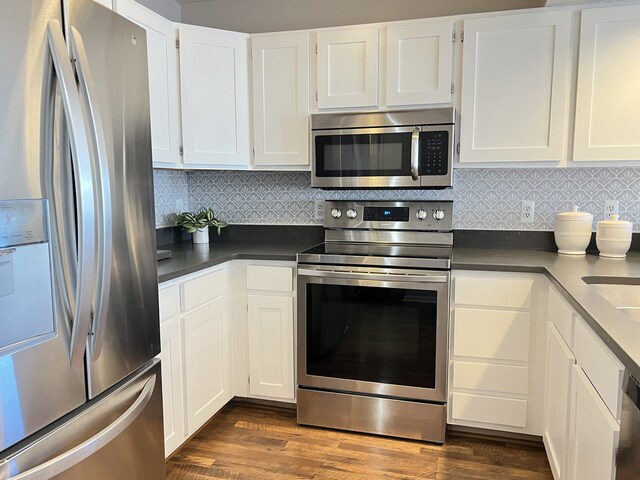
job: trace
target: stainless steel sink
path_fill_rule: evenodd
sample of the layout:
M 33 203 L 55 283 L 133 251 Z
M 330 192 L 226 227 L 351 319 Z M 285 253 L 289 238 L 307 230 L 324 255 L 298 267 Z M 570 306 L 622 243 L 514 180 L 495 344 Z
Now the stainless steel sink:
M 631 318 L 640 322 L 640 278 L 632 277 L 604 277 L 592 276 L 590 277 L 583 277 L 583 281 L 591 286 L 592 289 L 617 309 Z

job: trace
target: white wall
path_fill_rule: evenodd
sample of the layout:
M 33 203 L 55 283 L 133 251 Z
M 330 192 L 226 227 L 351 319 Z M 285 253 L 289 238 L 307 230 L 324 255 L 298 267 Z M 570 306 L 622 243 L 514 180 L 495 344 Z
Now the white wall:
M 192 3 L 183 3 L 182 8 L 182 22 L 187 23 L 249 33 L 256 33 L 325 27 L 433 17 L 490 11 L 497 11 L 544 6 L 546 0 L 208 0 Z M 139 0 L 142 4 L 152 0 Z
M 181 5 L 173 0 L 135 0 L 139 3 L 172 21 L 176 22 L 180 22 L 182 18 L 181 9 Z

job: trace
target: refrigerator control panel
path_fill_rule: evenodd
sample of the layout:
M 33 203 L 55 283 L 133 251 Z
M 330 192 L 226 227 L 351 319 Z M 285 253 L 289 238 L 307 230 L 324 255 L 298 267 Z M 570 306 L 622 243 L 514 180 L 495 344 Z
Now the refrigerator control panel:
M 0 201 L 0 248 L 37 243 L 48 242 L 47 209 L 46 211 L 47 204 L 46 200 L 37 199 L 39 200 L 18 200 Z

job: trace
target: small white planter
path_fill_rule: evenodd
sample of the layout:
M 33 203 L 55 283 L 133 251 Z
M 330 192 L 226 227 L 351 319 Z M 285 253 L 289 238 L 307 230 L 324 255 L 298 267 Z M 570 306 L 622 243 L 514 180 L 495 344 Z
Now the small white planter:
M 205 244 L 209 243 L 209 229 L 210 228 L 206 227 L 205 228 L 199 229 L 195 232 L 192 235 L 194 244 Z

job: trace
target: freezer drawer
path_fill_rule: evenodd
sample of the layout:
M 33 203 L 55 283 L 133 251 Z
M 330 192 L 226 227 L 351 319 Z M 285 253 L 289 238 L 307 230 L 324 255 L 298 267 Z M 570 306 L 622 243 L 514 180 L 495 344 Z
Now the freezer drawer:
M 116 390 L 92 402 L 78 414 L 66 419 L 62 424 L 23 447 L 8 458 L 0 461 L 0 480 L 33 480 L 40 479 L 73 480 L 111 480 L 115 479 L 140 480 L 161 479 L 165 478 L 160 361 L 155 359 L 152 364 Z

